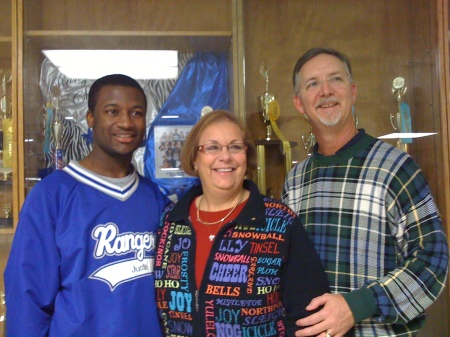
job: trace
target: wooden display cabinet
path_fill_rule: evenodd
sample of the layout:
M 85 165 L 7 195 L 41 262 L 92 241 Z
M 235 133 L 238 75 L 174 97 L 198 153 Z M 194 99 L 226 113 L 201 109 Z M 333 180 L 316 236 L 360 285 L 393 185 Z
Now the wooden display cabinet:
M 1 128 L 0 140 L 1 144 L 0 159 L 0 265 L 1 272 L 0 277 L 0 335 L 4 334 L 5 327 L 3 321 L 5 313 L 5 309 L 3 299 L 3 273 L 10 250 L 14 229 L 15 221 L 17 221 L 19 209 L 18 190 L 18 183 L 19 179 L 18 170 L 18 157 L 17 127 L 18 123 L 17 114 L 17 77 L 18 79 L 17 64 L 18 60 L 17 53 L 17 15 L 16 4 L 14 0 L 5 0 L 0 3 L 0 123 Z M 8 133 L 9 140 L 4 141 L 5 127 L 10 129 Z
M 411 108 L 413 132 L 437 132 L 435 136 L 415 139 L 409 147 L 409 152 L 422 169 L 435 197 L 448 234 L 450 226 L 449 125 L 449 111 L 448 0 L 424 1 L 420 0 L 372 1 L 342 0 L 305 1 L 245 0 L 243 9 L 244 21 L 245 69 L 247 125 L 255 139 L 264 139 L 265 129 L 258 112 L 257 97 L 264 92 L 265 82 L 259 71 L 264 59 L 269 63 L 269 92 L 277 98 L 281 112 L 277 123 L 285 138 L 301 143 L 301 136 L 309 134 L 309 124 L 296 110 L 293 103 L 294 92 L 292 82 L 293 68 L 299 56 L 312 47 L 332 47 L 348 55 L 352 64 L 354 79 L 358 87 L 358 95 L 355 106 L 360 128 L 364 128 L 366 132 L 376 137 L 394 132 L 389 116 L 397 111 L 397 102 L 391 91 L 393 79 L 402 75 L 406 80 L 407 92 L 403 99 Z M 446 289 L 429 311 L 429 316 L 424 330 L 420 332 L 420 336 L 449 336 L 449 291 Z M 302 146 L 297 146 L 292 153 L 293 160 L 302 161 L 307 155 Z M 277 175 L 273 175 L 269 186 L 277 181 Z M 278 170 L 283 170 L 280 164 Z
M 329 46 L 345 52 L 352 61 L 354 77 L 358 87 L 358 97 L 355 107 L 360 126 L 375 137 L 393 132 L 389 119 L 389 114 L 396 110 L 396 102 L 391 93 L 392 80 L 398 76 L 405 76 L 408 90 L 403 100 L 411 106 L 414 132 L 438 132 L 436 136 L 419 139 L 410 146 L 410 153 L 421 167 L 432 189 L 448 232 L 450 217 L 449 135 L 450 131 L 448 19 L 448 0 L 424 0 L 374 1 L 344 0 L 303 1 L 293 0 L 164 0 L 4 0 L 0 4 L 0 68 L 11 68 L 12 80 L 9 85 L 13 124 L 13 172 L 6 183 L 0 182 L 0 205 L 11 199 L 14 225 L 8 224 L 8 228 L 1 228 L 2 210 L 0 207 L 0 234 L 1 264 L 5 262 L 18 213 L 27 193 L 36 184 L 40 145 L 32 140 L 41 131 L 40 118 L 43 104 L 39 89 L 40 68 L 43 58 L 42 49 L 176 49 L 187 52 L 204 51 L 228 51 L 231 101 L 230 107 L 249 128 L 255 140 L 264 139 L 265 127 L 258 113 L 257 98 L 265 90 L 264 81 L 259 72 L 262 60 L 266 59 L 270 65 L 270 91 L 280 103 L 281 113 L 277 123 L 285 138 L 302 145 L 301 137 L 310 133 L 308 124 L 293 107 L 292 70 L 297 59 L 304 51 L 315 46 Z M 443 336 L 449 334 L 448 290 L 431 308 L 425 329 L 420 336 Z M 277 174 L 268 174 L 267 187 L 275 186 L 277 198 L 281 187 Z M 292 148 L 292 159 L 297 162 L 307 157 L 302 146 Z M 283 160 L 270 164 L 282 170 Z
M 39 88 L 40 68 L 44 58 L 41 50 L 50 49 L 108 49 L 155 50 L 174 49 L 180 52 L 193 53 L 201 51 L 214 52 L 228 52 L 230 63 L 230 79 L 239 77 L 234 75 L 239 68 L 236 54 L 238 39 L 231 38 L 239 28 L 236 24 L 237 1 L 223 0 L 213 2 L 205 0 L 183 1 L 170 0 L 162 2 L 157 0 L 139 0 L 128 2 L 120 0 L 100 0 L 96 1 L 84 0 L 17 0 L 21 12 L 19 26 L 23 28 L 19 54 L 23 55 L 23 62 L 19 67 L 24 70 L 19 86 L 23 88 L 19 114 L 23 122 L 22 139 L 27 139 L 22 152 L 24 177 L 20 191 L 20 203 L 24 200 L 28 192 L 40 179 L 38 172 L 42 163 L 42 142 L 37 141 L 43 129 L 40 116 L 43 112 L 43 100 Z M 239 83 L 230 80 L 230 93 L 239 87 Z M 232 99 L 230 105 L 240 104 Z
M 0 170 L 0 263 L 1 273 L 0 280 L 3 281 L 3 272 L 8 256 L 20 209 L 28 193 L 39 180 L 38 171 L 42 164 L 40 154 L 43 145 L 37 140 L 43 129 L 42 117 L 44 104 L 40 93 L 39 82 L 41 65 L 44 59 L 43 49 L 140 49 L 151 50 L 175 49 L 183 53 L 208 52 L 227 52 L 229 56 L 229 90 L 232 94 L 230 102 L 233 109 L 239 106 L 243 115 L 243 103 L 237 99 L 236 91 L 243 92 L 243 58 L 240 38 L 233 38 L 243 30 L 238 18 L 242 6 L 239 0 L 192 0 L 188 1 L 168 0 L 135 0 L 131 1 L 115 0 L 1 0 L 0 5 L 0 69 L 10 69 L 13 81 L 8 82 L 8 104 L 12 103 L 12 120 L 13 130 L 12 153 L 12 170 L 7 179 L 3 179 L 4 173 Z M 12 204 L 11 211 L 2 208 L 4 204 Z

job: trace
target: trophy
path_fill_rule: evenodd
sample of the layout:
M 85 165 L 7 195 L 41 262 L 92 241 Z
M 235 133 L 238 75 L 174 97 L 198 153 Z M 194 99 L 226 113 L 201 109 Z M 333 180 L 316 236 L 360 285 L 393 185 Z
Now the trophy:
M 12 210 L 12 208 L 11 203 L 7 203 L 3 204 L 3 211 L 5 214 L 5 218 L 9 218 L 10 214 Z
M 62 169 L 64 165 L 63 155 L 63 151 L 61 146 L 61 142 L 63 133 L 63 124 L 57 119 L 56 119 L 52 126 L 53 136 L 54 138 L 55 146 L 54 161 L 55 169 Z
M 310 131 L 308 135 L 307 136 L 303 135 L 301 137 L 304 147 L 305 150 L 307 154 L 307 156 L 311 156 L 311 155 L 313 152 L 313 148 L 316 142 L 315 136 L 313 132 L 312 133 L 312 129 L 310 126 Z
M 2 337 L 6 336 L 6 309 L 5 294 L 2 290 L 0 293 L 0 336 Z
M 58 170 L 64 168 L 63 151 L 62 147 L 63 125 L 61 119 L 60 114 L 58 114 L 59 105 L 61 98 L 61 92 L 59 87 L 53 86 L 51 89 L 51 104 L 54 110 L 53 113 L 54 113 L 52 125 L 52 132 L 54 143 L 55 148 L 54 155 L 54 169 Z M 48 119 L 47 124 L 49 123 L 51 116 L 47 116 Z
M 0 74 L 2 74 L 1 89 L 2 89 L 0 99 L 0 110 L 2 121 L 0 125 L 0 134 L 1 132 L 0 139 L 0 152 L 4 151 L 3 150 L 3 119 L 6 118 L 7 112 L 7 100 L 6 93 L 7 95 L 6 88 L 6 77 L 2 69 L 0 69 Z
M 411 115 L 409 105 L 401 101 L 406 92 L 407 88 L 405 85 L 405 79 L 402 77 L 398 77 L 393 80 L 392 88 L 391 90 L 393 95 L 396 99 L 398 108 L 396 114 L 390 114 L 390 121 L 393 128 L 401 133 L 411 133 Z M 412 138 L 403 137 L 398 139 L 397 143 L 397 147 L 407 152 L 408 148 L 408 143 L 412 143 Z
M 265 92 L 261 95 L 259 97 L 258 103 L 261 116 L 266 127 L 266 140 L 272 140 L 272 127 L 270 117 L 270 113 L 271 103 L 276 103 L 275 99 L 274 95 L 273 95 L 268 92 L 269 82 L 269 66 L 267 60 L 263 60 L 260 70 L 260 74 L 262 75 L 265 80 Z
M 202 117 L 209 113 L 213 111 L 213 108 L 210 106 L 207 105 L 205 106 L 201 109 L 201 112 L 200 116 Z
M 2 121 L 2 144 L 1 148 L 3 151 L 3 164 L 1 170 L 5 177 L 12 172 L 13 160 L 12 162 L 13 152 L 13 130 L 12 115 L 11 102 L 8 110 L 7 88 L 7 84 L 11 82 L 12 76 L 10 71 L 6 71 L 0 70 L 1 76 L 1 85 L 2 91 L 0 101 L 0 106 Z
M 8 113 L 7 100 L 7 91 L 6 87 L 7 83 L 11 82 L 12 78 L 12 74 L 8 71 L 4 71 L 0 69 L 0 73 L 2 77 L 1 79 L 1 83 L 2 91 L 0 101 L 0 108 L 2 115 L 3 118 L 7 118 Z

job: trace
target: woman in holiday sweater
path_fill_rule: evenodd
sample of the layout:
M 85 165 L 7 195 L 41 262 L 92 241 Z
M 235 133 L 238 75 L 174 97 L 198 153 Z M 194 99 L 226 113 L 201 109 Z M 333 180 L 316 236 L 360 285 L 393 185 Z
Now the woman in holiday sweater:
M 218 110 L 205 115 L 192 129 L 181 152 L 182 167 L 186 173 L 200 178 L 201 186 L 192 187 L 165 215 L 158 232 L 157 249 L 155 268 L 157 304 L 160 311 L 163 333 L 168 336 L 290 336 L 295 330 L 295 320 L 307 315 L 305 308 L 311 299 L 328 291 L 328 285 L 320 260 L 296 215 L 283 203 L 260 194 L 255 184 L 245 179 L 245 175 L 256 167 L 255 148 L 246 129 L 242 127 L 233 114 L 226 111 Z

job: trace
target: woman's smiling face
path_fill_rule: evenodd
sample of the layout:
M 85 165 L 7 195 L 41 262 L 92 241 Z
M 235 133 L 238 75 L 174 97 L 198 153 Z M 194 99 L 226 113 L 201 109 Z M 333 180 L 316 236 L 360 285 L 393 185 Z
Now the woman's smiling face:
M 198 151 L 195 163 L 199 176 L 201 180 L 204 193 L 226 193 L 235 194 L 242 186 L 247 168 L 247 158 L 245 151 L 238 153 L 231 153 L 226 146 L 230 144 L 240 144 L 244 143 L 242 132 L 237 125 L 227 120 L 223 120 L 212 124 L 205 129 L 200 137 L 198 146 L 209 144 L 225 145 L 219 153 L 214 155 L 208 154 Z

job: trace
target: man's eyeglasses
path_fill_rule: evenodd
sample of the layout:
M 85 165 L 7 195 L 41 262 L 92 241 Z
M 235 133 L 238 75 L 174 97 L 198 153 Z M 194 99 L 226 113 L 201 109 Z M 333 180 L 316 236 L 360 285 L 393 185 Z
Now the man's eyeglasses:
M 226 147 L 230 153 L 234 154 L 239 153 L 244 153 L 247 149 L 247 145 L 243 143 L 234 143 L 226 145 L 216 144 L 206 144 L 198 146 L 198 150 L 205 154 L 210 155 L 216 155 L 222 152 L 223 147 Z
M 326 79 L 327 85 L 333 89 L 337 89 L 345 87 L 347 80 L 351 80 L 351 76 L 349 75 L 344 76 L 339 74 L 336 74 Z M 301 90 L 309 94 L 310 93 L 316 93 L 320 90 L 323 85 L 324 80 L 320 81 L 316 79 L 312 79 L 304 84 L 301 88 Z

